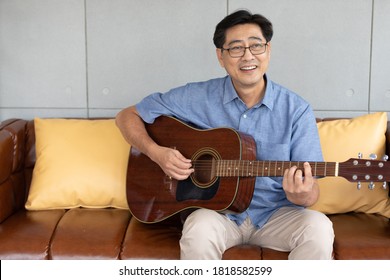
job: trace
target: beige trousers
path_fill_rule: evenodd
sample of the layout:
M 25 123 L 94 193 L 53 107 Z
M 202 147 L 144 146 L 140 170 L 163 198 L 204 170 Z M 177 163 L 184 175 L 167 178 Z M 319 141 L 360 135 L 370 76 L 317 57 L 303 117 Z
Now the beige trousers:
M 313 260 L 326 259 L 331 259 L 332 257 L 334 234 L 331 221 L 323 214 L 319 212 L 307 209 L 299 209 L 291 207 L 284 207 L 275 212 L 270 219 L 261 229 L 257 229 L 248 218 L 239 226 L 224 215 L 211 210 L 201 209 L 195 211 L 189 215 L 184 224 L 182 237 L 180 241 L 181 255 L 181 259 L 221 259 L 225 250 L 236 245 L 243 244 L 253 244 L 281 251 L 290 252 L 289 259 Z

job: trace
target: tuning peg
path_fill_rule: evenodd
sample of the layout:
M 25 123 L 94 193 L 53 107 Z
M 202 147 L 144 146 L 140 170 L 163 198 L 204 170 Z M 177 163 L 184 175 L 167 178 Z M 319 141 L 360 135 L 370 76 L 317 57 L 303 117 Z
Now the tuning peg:
M 385 182 L 387 181 L 383 182 L 382 187 L 385 191 L 387 188 L 387 182 Z
M 389 156 L 388 155 L 384 155 L 382 158 L 383 161 L 387 161 L 389 158 Z
M 372 190 L 375 188 L 375 184 L 372 182 L 371 181 L 368 185 L 368 187 L 371 191 Z
M 359 180 L 357 183 L 357 190 L 360 190 L 361 188 L 361 183 Z
M 363 156 L 363 154 L 359 152 L 358 155 L 358 159 L 361 159 Z
M 376 160 L 377 159 L 377 155 L 373 153 L 372 152 L 369 156 L 370 159 L 372 160 Z

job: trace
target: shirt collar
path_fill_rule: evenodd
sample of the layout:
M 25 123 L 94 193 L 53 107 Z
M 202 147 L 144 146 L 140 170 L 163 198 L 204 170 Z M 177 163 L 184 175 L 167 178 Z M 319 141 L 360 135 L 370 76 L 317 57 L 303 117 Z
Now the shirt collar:
M 235 90 L 230 76 L 228 74 L 225 79 L 224 90 L 223 104 L 226 104 L 238 98 L 238 96 Z
M 262 101 L 258 104 L 253 107 L 257 108 L 261 106 L 261 105 L 265 105 L 267 107 L 271 110 L 273 109 L 275 100 L 275 94 L 274 94 L 272 81 L 268 79 L 267 75 L 266 74 L 264 75 L 266 82 L 266 89 L 264 97 Z M 223 104 L 226 104 L 234 100 L 239 98 L 235 90 L 230 76 L 228 75 L 226 78 L 224 92 Z

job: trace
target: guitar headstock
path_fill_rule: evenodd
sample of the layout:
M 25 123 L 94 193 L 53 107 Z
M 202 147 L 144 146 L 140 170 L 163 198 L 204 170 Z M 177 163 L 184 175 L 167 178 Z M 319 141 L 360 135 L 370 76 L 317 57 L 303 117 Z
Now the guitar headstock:
M 384 189 L 388 188 L 386 183 L 390 181 L 390 162 L 388 162 L 388 156 L 384 156 L 381 160 L 376 160 L 376 155 L 370 155 L 370 159 L 363 159 L 359 154 L 359 158 L 352 158 L 345 162 L 339 163 L 339 168 L 338 175 L 346 179 L 351 182 L 357 182 L 357 188 L 360 189 L 362 182 L 369 182 L 368 189 L 373 189 L 375 185 L 374 182 L 381 182 Z

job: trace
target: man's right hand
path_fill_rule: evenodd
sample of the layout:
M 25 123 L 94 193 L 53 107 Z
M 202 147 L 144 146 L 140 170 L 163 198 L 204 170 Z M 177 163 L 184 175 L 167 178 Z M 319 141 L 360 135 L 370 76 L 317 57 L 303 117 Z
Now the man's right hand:
M 148 153 L 151 155 L 151 159 L 159 165 L 166 175 L 172 178 L 179 180 L 184 180 L 188 178 L 194 171 L 192 167 L 191 159 L 186 158 L 176 149 L 159 146 L 157 146 L 152 153 Z

